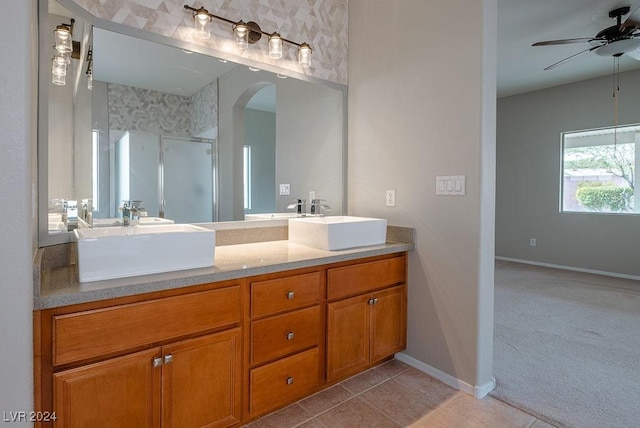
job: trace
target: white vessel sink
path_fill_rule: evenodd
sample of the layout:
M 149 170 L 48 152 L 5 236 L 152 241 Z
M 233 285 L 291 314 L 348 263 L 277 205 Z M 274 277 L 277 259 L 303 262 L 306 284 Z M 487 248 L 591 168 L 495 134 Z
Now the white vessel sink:
M 267 213 L 249 214 L 245 214 L 245 220 L 266 220 L 285 219 L 296 218 L 300 216 L 300 214 L 289 212 L 283 213 Z
M 122 226 L 122 218 L 93 218 L 93 227 L 103 227 Z M 174 224 L 174 221 L 170 219 L 158 217 L 140 217 L 137 224 L 141 225 Z
M 138 225 L 126 227 L 111 227 L 84 229 L 76 229 L 74 232 L 77 243 L 77 269 L 80 282 L 85 282 L 172 271 L 212 266 L 214 262 L 215 242 L 215 231 L 189 224 L 164 224 L 162 225 Z
M 347 216 L 328 216 L 324 217 L 309 217 L 289 219 L 289 241 L 324 250 L 337 250 L 382 244 L 386 243 L 386 234 L 387 220 L 383 219 Z

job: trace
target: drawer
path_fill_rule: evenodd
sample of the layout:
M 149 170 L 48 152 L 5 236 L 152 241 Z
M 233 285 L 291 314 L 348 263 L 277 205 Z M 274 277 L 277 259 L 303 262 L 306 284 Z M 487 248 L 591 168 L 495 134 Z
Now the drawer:
M 274 316 L 251 323 L 251 364 L 255 365 L 314 346 L 320 345 L 320 306 L 310 307 L 281 315 Z
M 252 304 L 251 313 L 251 317 L 259 317 L 298 308 L 309 305 L 319 303 L 320 299 L 320 288 L 321 276 L 320 272 L 311 272 L 313 273 L 291 276 L 289 277 L 251 283 L 251 300 Z
M 53 366 L 124 351 L 133 348 L 239 323 L 241 318 L 241 295 L 239 285 L 224 288 L 101 309 L 87 311 L 53 317 Z
M 308 394 L 314 388 L 322 383 L 322 377 L 320 353 L 317 347 L 306 351 L 268 364 L 250 371 L 250 412 L 252 416 L 257 416 L 284 404 L 292 402 Z
M 337 268 L 328 269 L 327 276 L 327 299 L 335 299 L 355 295 L 392 285 L 405 283 L 406 279 L 406 255 L 402 256 Z

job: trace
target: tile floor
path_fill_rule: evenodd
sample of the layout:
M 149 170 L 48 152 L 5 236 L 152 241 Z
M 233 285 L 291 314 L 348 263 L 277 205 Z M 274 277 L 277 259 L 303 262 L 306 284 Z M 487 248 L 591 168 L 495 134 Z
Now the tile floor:
M 276 427 L 281 428 L 333 428 L 344 427 L 349 428 L 364 427 L 368 428 L 387 427 L 427 427 L 431 428 L 470 427 L 549 428 L 553 426 L 529 414 L 488 396 L 481 400 L 454 389 L 422 372 L 394 359 L 344 381 L 332 387 L 268 415 L 249 424 L 248 428 Z

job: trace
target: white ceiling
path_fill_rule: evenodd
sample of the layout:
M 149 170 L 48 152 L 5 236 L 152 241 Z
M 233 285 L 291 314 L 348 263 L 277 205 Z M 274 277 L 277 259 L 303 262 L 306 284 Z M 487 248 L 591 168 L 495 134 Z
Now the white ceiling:
M 632 12 L 640 6 L 640 0 L 498 0 L 498 72 L 497 76 L 498 98 L 611 74 L 613 70 L 613 58 L 599 56 L 592 52 L 587 52 L 555 68 L 545 71 L 544 68 L 591 46 L 587 43 L 532 47 L 533 43 L 540 41 L 584 37 L 593 37 L 601 30 L 615 24 L 615 20 L 608 17 L 609 11 L 624 6 L 630 6 Z M 624 54 L 620 59 L 620 72 L 640 68 L 640 61 Z

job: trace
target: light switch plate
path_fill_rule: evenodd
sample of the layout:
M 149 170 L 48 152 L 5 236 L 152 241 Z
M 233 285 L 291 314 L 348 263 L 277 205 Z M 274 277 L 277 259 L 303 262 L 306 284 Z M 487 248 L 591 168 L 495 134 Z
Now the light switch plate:
M 436 176 L 436 195 L 449 196 L 462 196 L 466 194 L 466 187 L 465 180 L 466 176 L 462 175 L 455 176 Z
M 279 187 L 280 191 L 279 192 L 280 196 L 289 196 L 290 194 L 290 184 L 280 184 Z

